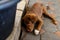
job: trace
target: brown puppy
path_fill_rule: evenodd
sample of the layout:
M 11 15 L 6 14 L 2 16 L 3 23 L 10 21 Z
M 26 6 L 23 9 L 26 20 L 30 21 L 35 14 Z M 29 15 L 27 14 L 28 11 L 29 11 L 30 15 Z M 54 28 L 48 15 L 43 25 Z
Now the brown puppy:
M 57 23 L 54 17 L 55 16 L 53 16 L 49 14 L 48 13 L 46 7 L 45 7 L 40 3 L 36 3 L 34 4 L 33 5 L 30 9 L 31 10 L 27 10 L 26 14 L 22 17 L 22 26 L 25 26 L 26 30 L 30 32 L 32 32 L 35 26 L 36 26 L 36 30 L 35 28 L 34 32 L 37 36 L 38 35 L 40 31 L 43 24 L 43 22 L 42 18 L 43 14 L 44 14 L 52 19 L 53 22 L 56 26 Z

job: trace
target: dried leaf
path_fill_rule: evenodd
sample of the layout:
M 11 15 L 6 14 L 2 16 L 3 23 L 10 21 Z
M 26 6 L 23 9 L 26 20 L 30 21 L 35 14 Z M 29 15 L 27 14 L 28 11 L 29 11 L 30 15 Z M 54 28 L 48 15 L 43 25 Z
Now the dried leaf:
M 53 34 L 56 34 L 59 38 L 60 36 L 60 31 L 58 31 Z
M 54 11 L 56 9 L 54 7 L 50 7 L 50 10 Z
M 49 6 L 50 5 L 54 4 L 54 2 L 48 2 Z

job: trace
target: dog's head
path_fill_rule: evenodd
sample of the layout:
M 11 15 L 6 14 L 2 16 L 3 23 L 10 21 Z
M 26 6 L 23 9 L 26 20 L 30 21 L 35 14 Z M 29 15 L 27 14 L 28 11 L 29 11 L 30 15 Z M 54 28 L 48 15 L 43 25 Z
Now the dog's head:
M 24 23 L 26 26 L 27 31 L 32 32 L 34 28 L 35 24 L 37 20 L 37 18 L 35 14 L 32 13 L 30 14 L 31 13 L 27 14 L 23 17 Z

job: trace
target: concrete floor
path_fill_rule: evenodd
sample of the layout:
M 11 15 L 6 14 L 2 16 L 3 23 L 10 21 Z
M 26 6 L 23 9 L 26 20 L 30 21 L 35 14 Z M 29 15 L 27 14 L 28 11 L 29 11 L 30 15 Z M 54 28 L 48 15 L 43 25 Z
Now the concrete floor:
M 60 32 L 60 1 L 58 0 L 41 0 L 41 1 L 34 0 L 30 0 L 29 5 L 30 6 L 32 6 L 34 2 L 35 3 L 37 1 L 37 2 L 41 2 L 46 6 L 48 2 L 50 6 L 54 8 L 54 10 L 50 10 L 48 11 L 49 13 L 53 12 L 56 16 L 56 21 L 57 19 L 58 25 L 57 26 L 52 23 L 50 19 L 46 18 L 44 18 L 44 24 L 42 28 L 45 32 L 44 33 L 40 35 L 40 34 L 37 36 L 33 35 L 33 33 L 29 33 L 25 34 L 27 33 L 23 30 L 22 35 L 22 39 L 20 40 L 60 40 L 60 36 L 58 35 Z M 59 31 L 59 32 L 58 33 L 58 31 Z

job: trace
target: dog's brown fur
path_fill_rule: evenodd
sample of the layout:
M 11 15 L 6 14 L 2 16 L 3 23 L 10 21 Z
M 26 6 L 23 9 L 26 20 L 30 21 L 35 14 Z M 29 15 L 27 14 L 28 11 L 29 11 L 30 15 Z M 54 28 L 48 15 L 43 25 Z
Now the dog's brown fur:
M 45 6 L 42 5 L 44 4 L 39 3 L 35 3 L 28 12 L 28 9 L 26 13 L 22 18 L 22 24 L 26 26 L 24 27 L 28 30 L 26 31 L 32 32 L 35 26 L 36 26 L 36 29 L 40 31 L 43 24 L 43 22 L 42 18 L 43 14 L 44 14 L 52 19 L 53 22 L 56 26 L 57 23 L 53 15 L 52 17 L 50 13 L 49 15 Z

